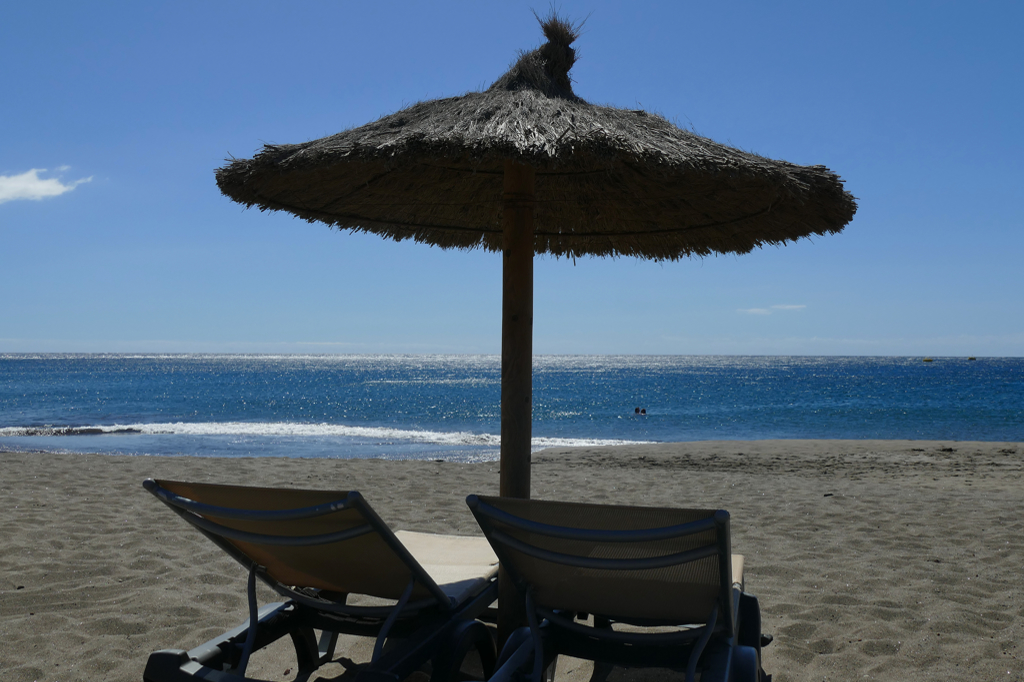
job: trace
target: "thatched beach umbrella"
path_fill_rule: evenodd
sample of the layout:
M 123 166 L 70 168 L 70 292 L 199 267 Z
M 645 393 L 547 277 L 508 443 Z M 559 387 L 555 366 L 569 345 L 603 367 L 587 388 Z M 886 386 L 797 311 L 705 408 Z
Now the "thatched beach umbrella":
M 852 219 L 857 206 L 837 175 L 822 166 L 800 166 L 733 149 L 684 130 L 649 112 L 591 105 L 574 94 L 568 73 L 576 58 L 572 45 L 580 28 L 552 15 L 541 25 L 548 42 L 521 57 L 485 91 L 419 103 L 360 127 L 300 145 L 266 145 L 252 160 L 233 160 L 215 174 L 221 191 L 235 201 L 264 210 L 283 210 L 310 221 L 448 248 L 482 248 L 503 253 L 502 381 L 501 394 L 501 496 L 529 497 L 530 486 L 533 254 L 623 256 L 668 260 L 719 253 L 746 253 L 759 246 L 838 232 Z

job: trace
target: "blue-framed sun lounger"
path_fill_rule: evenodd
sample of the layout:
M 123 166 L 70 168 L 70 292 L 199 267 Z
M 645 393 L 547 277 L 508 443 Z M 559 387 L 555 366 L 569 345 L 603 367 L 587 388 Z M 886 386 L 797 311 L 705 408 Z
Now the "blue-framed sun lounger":
M 498 669 L 490 681 L 525 680 L 541 682 L 559 653 L 622 667 L 662 667 L 686 672 L 688 682 L 693 682 L 699 671 L 701 682 L 723 681 L 762 682 L 771 679 L 761 668 L 761 647 L 771 640 L 762 636 L 758 600 L 743 591 L 743 557 L 731 554 L 728 511 L 619 506 L 489 497 L 471 495 L 466 500 L 502 565 L 526 603 L 528 625 L 512 633 L 498 659 Z
M 248 569 L 249 620 L 242 625 L 192 650 L 167 649 L 151 654 L 144 673 L 145 682 L 238 682 L 256 679 L 245 676 L 251 654 L 288 635 L 292 640 L 300 679 L 334 658 L 339 633 L 375 638 L 371 660 L 358 668 L 358 682 L 401 680 L 431 661 L 433 682 L 445 682 L 454 675 L 468 650 L 478 650 L 483 668 L 488 671 L 494 661 L 493 637 L 478 619 L 497 598 L 497 560 L 484 538 L 391 531 L 358 492 L 266 488 L 146 479 L 144 487 Z M 288 601 L 258 607 L 255 581 L 262 581 Z M 353 605 L 350 596 L 372 597 L 385 605 Z

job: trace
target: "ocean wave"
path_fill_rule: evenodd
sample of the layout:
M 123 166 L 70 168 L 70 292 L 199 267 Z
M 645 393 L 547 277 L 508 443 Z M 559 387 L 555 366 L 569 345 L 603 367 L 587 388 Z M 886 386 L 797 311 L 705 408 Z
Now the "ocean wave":
M 328 438 L 334 437 L 354 438 L 378 441 L 400 441 L 452 446 L 500 447 L 500 435 L 464 431 L 446 432 L 401 429 L 390 427 L 364 427 L 322 423 L 318 424 L 285 422 L 178 422 L 172 423 L 124 424 L 78 426 L 0 427 L 0 437 L 79 436 L 128 434 L 194 436 L 242 436 L 265 437 Z M 644 443 L 649 441 L 607 439 L 536 437 L 532 439 L 532 450 L 554 447 L 587 447 Z
M 8 427 L 0 428 L 0 437 L 64 436 L 99 435 L 126 433 L 140 434 L 144 432 L 139 428 L 132 426 L 63 426 L 53 427 L 49 426 L 39 427 Z

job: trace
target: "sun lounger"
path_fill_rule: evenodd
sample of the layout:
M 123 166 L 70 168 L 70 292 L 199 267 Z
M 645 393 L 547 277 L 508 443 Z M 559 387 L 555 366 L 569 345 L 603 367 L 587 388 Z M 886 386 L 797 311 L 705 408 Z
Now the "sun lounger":
M 490 682 L 527 678 L 539 682 L 559 653 L 623 667 L 663 667 L 686 672 L 689 682 L 701 671 L 701 682 L 737 680 L 757 682 L 770 679 L 760 666 L 760 648 L 771 640 L 760 633 L 760 612 L 756 598 L 743 592 L 743 557 L 730 554 L 729 514 L 724 511 L 634 507 L 471 496 L 466 500 L 503 566 L 525 600 L 529 625 L 511 634 L 498 660 L 499 668 Z
M 151 654 L 143 677 L 148 682 L 235 682 L 252 679 L 244 676 L 252 653 L 287 635 L 293 640 L 300 679 L 333 658 L 339 633 L 376 637 L 371 661 L 359 669 L 356 679 L 366 681 L 402 680 L 429 660 L 433 663 L 432 682 L 450 679 L 470 649 L 478 650 L 485 671 L 495 662 L 492 638 L 486 626 L 477 619 L 497 597 L 496 558 L 484 538 L 391 531 L 358 492 L 319 491 L 202 484 L 147 479 L 143 486 L 249 570 L 248 588 L 249 622 L 189 651 L 165 650 Z M 257 578 L 289 601 L 259 608 L 255 599 Z M 384 605 L 352 605 L 348 595 L 365 595 Z

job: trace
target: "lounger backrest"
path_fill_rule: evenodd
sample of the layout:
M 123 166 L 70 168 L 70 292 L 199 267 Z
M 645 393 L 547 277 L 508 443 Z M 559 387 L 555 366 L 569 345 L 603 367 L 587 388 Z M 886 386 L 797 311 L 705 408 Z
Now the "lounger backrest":
M 719 606 L 720 625 L 730 627 L 731 578 L 728 515 L 725 511 L 617 506 L 471 496 L 467 500 L 506 571 L 522 591 L 531 591 L 535 603 L 543 608 L 590 612 L 614 618 L 682 624 L 704 624 L 715 607 Z
M 436 598 L 447 607 L 447 598 L 357 492 L 252 487 L 149 480 L 146 487 L 248 568 L 254 563 L 264 568 L 260 576 L 288 587 L 309 587 L 336 593 L 356 593 L 398 600 L 415 572 L 418 578 L 412 599 Z

